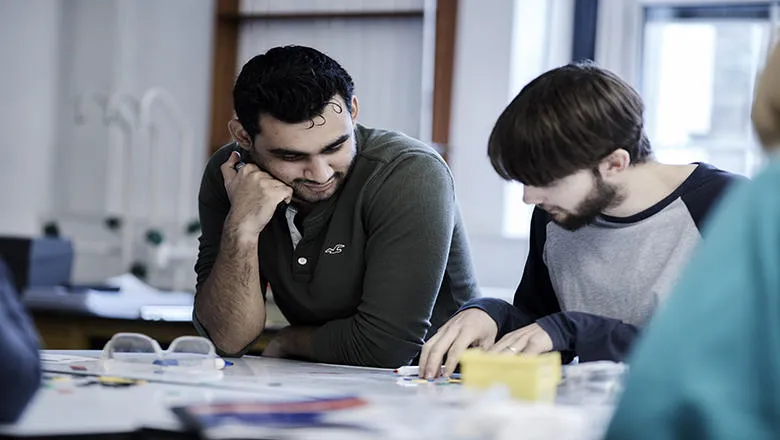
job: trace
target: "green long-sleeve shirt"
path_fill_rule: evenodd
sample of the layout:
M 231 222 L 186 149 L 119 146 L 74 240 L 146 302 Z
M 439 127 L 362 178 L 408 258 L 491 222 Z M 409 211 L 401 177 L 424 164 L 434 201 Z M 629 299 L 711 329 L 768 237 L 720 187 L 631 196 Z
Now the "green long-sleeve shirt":
M 465 232 L 456 200 L 453 180 L 449 168 L 437 153 L 425 144 L 399 133 L 358 126 L 356 130 L 357 152 L 351 171 L 340 191 L 329 200 L 318 203 L 304 220 L 302 238 L 294 248 L 285 211 L 279 209 L 259 236 L 260 281 L 270 284 L 276 304 L 293 326 L 317 326 L 312 349 L 316 361 L 367 366 L 396 367 L 410 362 L 418 353 L 425 339 L 430 336 L 464 303 L 476 295 L 477 290 Z M 199 287 L 207 279 L 219 252 L 223 224 L 230 207 L 219 166 L 227 159 L 233 146 L 228 145 L 216 152 L 207 164 L 200 189 L 199 204 L 202 233 L 196 269 Z M 195 319 L 196 327 L 205 333 Z

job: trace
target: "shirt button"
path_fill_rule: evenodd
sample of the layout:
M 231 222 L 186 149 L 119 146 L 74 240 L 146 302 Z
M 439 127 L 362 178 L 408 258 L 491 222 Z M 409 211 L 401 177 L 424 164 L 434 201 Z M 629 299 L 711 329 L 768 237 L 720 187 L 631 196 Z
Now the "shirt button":
M 301 257 L 297 259 L 297 261 L 299 265 L 304 265 L 308 262 L 307 258 Z

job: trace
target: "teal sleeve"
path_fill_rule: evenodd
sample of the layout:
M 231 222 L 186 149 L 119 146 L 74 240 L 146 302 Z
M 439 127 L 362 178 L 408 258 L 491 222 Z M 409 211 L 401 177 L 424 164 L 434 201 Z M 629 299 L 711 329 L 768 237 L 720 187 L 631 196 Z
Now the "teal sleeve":
M 755 440 L 777 438 L 780 428 L 780 162 L 775 162 L 751 183 L 739 183 L 718 208 L 709 226 L 704 231 L 704 241 L 667 302 L 652 321 L 629 361 L 631 370 L 626 389 L 608 432 L 607 439 L 750 439 Z

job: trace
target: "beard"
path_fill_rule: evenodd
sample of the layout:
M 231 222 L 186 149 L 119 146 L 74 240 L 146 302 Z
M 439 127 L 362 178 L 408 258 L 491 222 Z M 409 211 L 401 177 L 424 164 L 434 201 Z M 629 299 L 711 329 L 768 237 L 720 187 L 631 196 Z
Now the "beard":
M 340 188 L 344 185 L 355 164 L 357 154 L 353 154 L 346 170 L 340 171 L 335 171 L 327 182 L 317 182 L 301 178 L 293 180 L 289 185 L 293 190 L 293 199 L 311 204 L 323 201 L 329 199 L 338 193 Z M 327 190 L 319 192 L 310 188 L 306 185 L 314 185 L 316 186 L 332 182 L 332 187 L 329 186 Z
M 335 172 L 327 182 L 328 189 L 320 192 L 312 189 L 306 185 L 313 185 L 317 186 L 326 183 L 326 182 L 315 182 L 304 179 L 295 179 L 290 185 L 293 189 L 293 195 L 294 199 L 309 203 L 316 203 L 328 199 L 334 195 L 343 184 L 346 177 L 346 172 Z
M 618 190 L 617 186 L 606 183 L 600 175 L 596 174 L 594 178 L 595 187 L 577 207 L 574 212 L 562 211 L 555 213 L 550 213 L 553 221 L 563 228 L 569 231 L 575 231 L 585 226 L 590 224 L 605 210 L 620 203 L 624 199 Z

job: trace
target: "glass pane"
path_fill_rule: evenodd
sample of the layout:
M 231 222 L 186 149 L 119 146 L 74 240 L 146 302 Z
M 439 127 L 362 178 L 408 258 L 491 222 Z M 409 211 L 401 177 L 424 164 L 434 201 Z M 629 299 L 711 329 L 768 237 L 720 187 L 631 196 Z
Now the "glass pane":
M 523 185 L 516 182 L 507 182 L 504 187 L 504 206 L 503 229 L 503 236 L 507 238 L 529 238 L 531 218 L 534 206 L 523 203 Z
M 727 19 L 724 14 L 698 14 L 692 10 L 683 14 L 675 13 L 675 7 L 659 7 L 647 9 L 644 36 L 642 76 L 642 94 L 646 104 L 646 128 L 659 157 L 673 157 L 677 159 L 709 161 L 717 166 L 745 174 L 752 173 L 750 157 L 756 150 L 750 118 L 750 110 L 756 77 L 766 57 L 770 31 L 769 18 L 757 18 L 755 14 L 739 14 L 739 8 Z

